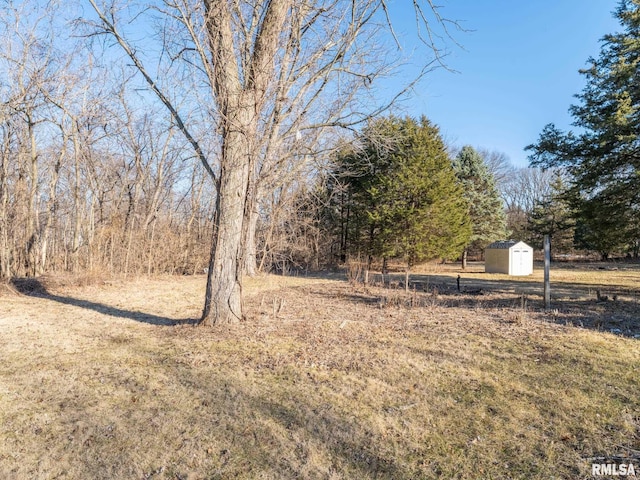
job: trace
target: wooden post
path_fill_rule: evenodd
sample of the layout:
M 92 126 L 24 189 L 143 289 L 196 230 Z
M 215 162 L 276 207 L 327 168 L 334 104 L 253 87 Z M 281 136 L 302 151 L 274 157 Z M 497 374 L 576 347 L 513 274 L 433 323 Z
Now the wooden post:
M 548 310 L 550 309 L 550 239 L 549 235 L 545 235 L 544 238 L 544 299 L 545 309 Z
M 410 267 L 407 265 L 405 273 L 405 292 L 408 293 L 409 291 L 409 285 L 410 271 Z

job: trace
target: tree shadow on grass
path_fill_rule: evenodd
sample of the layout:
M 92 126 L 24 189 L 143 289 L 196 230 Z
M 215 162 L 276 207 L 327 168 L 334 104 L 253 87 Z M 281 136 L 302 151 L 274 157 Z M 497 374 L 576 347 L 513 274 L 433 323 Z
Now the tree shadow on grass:
M 119 318 L 128 319 L 143 323 L 159 326 L 170 326 L 190 324 L 196 324 L 199 319 L 175 319 L 143 312 L 123 309 L 104 304 L 76 298 L 54 294 L 49 292 L 46 286 L 37 278 L 30 277 L 28 278 L 15 278 L 11 280 L 11 283 L 16 290 L 24 295 L 42 298 L 63 304 L 94 311 L 101 314 Z
M 171 372 L 169 376 L 189 390 L 194 398 L 202 397 L 204 401 L 200 402 L 198 422 L 203 425 L 216 425 L 215 436 L 228 446 L 230 454 L 246 460 L 230 464 L 227 476 L 215 475 L 206 478 L 236 478 L 240 472 L 232 469 L 242 468 L 244 475 L 255 479 L 260 472 L 267 478 L 328 478 L 331 470 L 341 473 L 340 478 L 361 478 L 402 479 L 417 478 L 412 465 L 395 458 L 392 447 L 385 451 L 378 451 L 382 436 L 375 424 L 348 411 L 355 406 L 333 405 L 332 394 L 317 386 L 312 375 L 301 375 L 294 383 L 290 384 L 293 362 L 283 370 L 273 364 L 274 370 L 267 373 L 257 368 L 265 358 L 256 357 L 234 365 L 231 371 L 253 371 L 261 381 L 245 380 L 230 381 L 226 373 L 188 367 L 177 361 L 163 359 L 164 368 Z M 304 466 L 306 473 L 299 474 L 295 470 Z M 390 413 L 376 412 L 386 419 Z
M 404 464 L 388 452 L 380 452 L 376 450 L 379 435 L 372 426 L 364 422 L 358 422 L 355 417 L 346 412 L 342 412 L 328 403 L 319 402 L 309 398 L 303 401 L 299 400 L 295 405 L 287 405 L 283 402 L 274 401 L 266 395 L 254 395 L 248 395 L 248 407 L 262 417 L 278 424 L 281 430 L 289 432 L 291 436 L 307 439 L 307 445 L 312 445 L 331 459 L 335 469 L 355 478 L 405 479 L 415 478 L 409 464 Z M 296 454 L 300 457 L 298 461 L 303 464 L 309 461 L 304 448 Z

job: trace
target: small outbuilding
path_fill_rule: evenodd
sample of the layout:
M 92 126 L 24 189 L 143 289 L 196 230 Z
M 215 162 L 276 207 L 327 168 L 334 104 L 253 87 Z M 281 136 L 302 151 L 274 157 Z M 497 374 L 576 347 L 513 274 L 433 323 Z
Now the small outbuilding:
M 502 273 L 514 276 L 525 276 L 533 273 L 533 248 L 521 241 L 518 242 L 511 240 L 509 241 L 500 241 L 490 244 L 485 251 L 485 272 L 490 273 Z

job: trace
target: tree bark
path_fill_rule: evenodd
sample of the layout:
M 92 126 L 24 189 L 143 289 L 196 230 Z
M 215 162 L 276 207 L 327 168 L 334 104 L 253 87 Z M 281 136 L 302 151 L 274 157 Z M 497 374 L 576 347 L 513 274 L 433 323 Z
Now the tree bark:
M 207 276 L 207 282 L 204 307 L 201 324 L 211 326 L 217 323 L 234 323 L 242 320 L 242 266 L 241 261 L 244 217 L 250 162 L 250 144 L 242 129 L 233 129 L 225 139 L 223 146 L 223 159 L 217 191 L 216 214 L 212 243 L 212 249 Z
M 208 326 L 218 323 L 232 323 L 242 320 L 242 261 L 244 238 L 247 226 L 246 209 L 249 185 L 249 176 L 257 154 L 255 147 L 260 113 L 267 98 L 267 90 L 274 68 L 274 60 L 290 0 L 270 0 L 255 38 L 249 68 L 241 75 L 235 54 L 232 13 L 227 2 L 217 2 L 205 0 L 206 24 L 210 50 L 213 56 L 213 76 L 216 99 L 221 114 L 222 148 L 217 186 L 216 214 L 205 296 L 205 303 L 201 323 Z
M 39 241 L 39 231 L 37 205 L 39 172 L 38 165 L 38 154 L 34 128 L 35 124 L 29 115 L 27 122 L 30 147 L 29 152 L 30 167 L 29 171 L 30 179 L 30 184 L 28 197 L 27 224 L 27 230 L 26 239 L 27 239 L 25 256 L 26 260 L 26 270 L 27 276 L 36 276 L 40 273 L 38 262 L 37 245 Z
M 46 213 L 45 222 L 42 229 L 41 253 L 40 254 L 41 259 L 40 263 L 42 271 L 45 272 L 47 268 L 48 241 L 52 233 L 53 233 L 55 238 L 55 233 L 52 228 L 56 206 L 59 175 L 63 160 L 66 154 L 66 149 L 64 139 L 60 154 L 58 156 L 50 177 L 49 190 L 49 195 L 46 204 Z
M 74 223 L 73 227 L 72 246 L 71 254 L 72 260 L 71 268 L 73 273 L 79 271 L 80 267 L 80 251 L 82 222 L 81 173 L 81 150 L 77 120 L 74 118 L 72 122 L 73 127 L 72 136 L 74 151 L 74 172 L 73 195 L 73 203 L 74 207 L 73 212 Z

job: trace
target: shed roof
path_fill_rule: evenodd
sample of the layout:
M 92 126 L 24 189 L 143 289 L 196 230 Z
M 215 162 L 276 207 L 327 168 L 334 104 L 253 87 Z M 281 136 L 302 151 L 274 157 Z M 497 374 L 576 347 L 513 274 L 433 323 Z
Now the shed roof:
M 492 243 L 485 248 L 488 249 L 509 249 L 514 246 L 520 244 L 529 248 L 531 248 L 530 246 L 525 243 L 521 241 L 517 241 L 511 240 L 506 241 L 502 240 L 504 241 L 499 241 Z
M 515 245 L 518 242 L 511 240 L 507 241 L 501 241 L 493 242 L 485 248 L 490 249 L 508 249 Z

